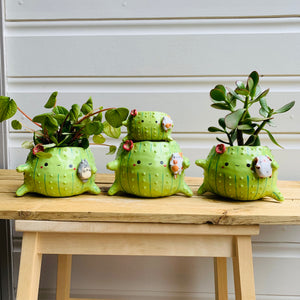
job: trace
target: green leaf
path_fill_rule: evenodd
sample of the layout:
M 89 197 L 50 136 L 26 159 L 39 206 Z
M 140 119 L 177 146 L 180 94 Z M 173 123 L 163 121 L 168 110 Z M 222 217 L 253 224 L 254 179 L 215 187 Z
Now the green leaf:
M 245 82 L 240 81 L 236 81 L 236 86 L 240 89 L 245 89 L 246 87 L 244 83 Z
M 80 108 L 78 104 L 73 104 L 70 111 L 70 120 L 73 121 L 77 121 L 80 114 Z
M 100 113 L 96 115 L 93 119 L 93 121 L 98 121 L 102 122 L 102 112 L 100 112 Z
M 46 108 L 51 108 L 55 107 L 56 103 L 56 99 L 58 92 L 56 91 L 52 93 L 49 98 L 47 102 L 44 106 Z
M 238 125 L 237 128 L 239 130 L 245 131 L 249 130 L 253 130 L 253 127 L 247 124 L 241 124 L 243 125 Z
M 270 89 L 268 89 L 264 91 L 252 102 L 256 102 L 261 100 L 260 99 L 265 97 L 269 92 Z
M 25 149 L 31 149 L 35 146 L 34 145 L 33 141 L 26 141 L 22 143 L 21 147 Z
M 54 107 L 52 111 L 54 112 L 52 113 L 58 114 L 62 114 L 66 116 L 69 112 L 65 107 L 59 106 L 55 106 L 57 107 Z
M 44 149 L 46 149 L 56 147 L 56 144 L 54 143 L 50 143 L 52 144 L 43 144 Z
M 239 95 L 248 96 L 249 95 L 249 91 L 246 89 L 242 89 L 238 88 L 234 90 L 236 91 L 235 92 Z
M 249 75 L 247 84 L 249 92 L 250 92 L 250 96 L 253 98 L 254 97 L 256 93 L 256 89 L 258 85 L 259 79 L 259 74 L 255 71 L 254 71 Z
M 208 130 L 210 132 L 223 132 L 225 131 L 221 129 L 216 127 L 209 127 Z
M 51 135 L 50 138 L 51 141 L 54 142 L 54 143 L 56 146 L 60 146 L 64 143 L 60 142 L 60 144 L 54 135 Z
M 242 117 L 245 110 L 246 109 L 239 109 L 229 114 L 225 117 L 225 123 L 227 128 L 233 129 L 237 128 L 238 124 L 239 124 L 240 120 Z
M 89 135 L 98 135 L 102 132 L 104 127 L 102 123 L 98 121 L 93 121 L 95 122 L 91 122 L 86 125 L 85 130 L 86 134 Z
M 105 154 L 107 155 L 111 155 L 115 153 L 117 149 L 117 147 L 113 145 L 112 144 L 109 148 L 109 152 Z
M 45 122 L 46 118 L 51 117 L 52 117 L 52 114 L 50 113 L 43 113 L 45 114 L 41 114 L 34 117 L 32 121 L 37 123 L 42 124 Z
M 81 141 L 81 147 L 85 149 L 87 149 L 89 146 L 89 140 L 87 138 L 83 138 Z
M 262 109 L 266 111 L 268 113 L 270 112 L 270 108 L 268 106 L 265 98 L 260 98 L 259 101 Z
M 54 134 L 58 129 L 58 125 L 59 127 L 57 120 L 52 116 L 47 116 L 45 120 L 43 124 L 42 123 L 43 129 L 47 129 L 47 130 L 49 134 L 50 135 Z
M 94 135 L 93 138 L 93 142 L 97 144 L 102 144 L 107 140 L 103 137 L 104 136 L 100 134 L 98 135 Z
M 53 116 L 57 121 L 60 125 L 61 124 L 65 121 L 66 116 L 63 114 L 57 114 L 53 115 Z
M 269 117 L 268 116 L 268 112 L 263 108 L 260 108 L 259 113 L 259 114 L 265 118 Z
M 92 111 L 93 111 L 93 102 L 91 96 L 87 101 L 87 102 L 82 105 L 81 110 L 83 113 L 84 114 L 86 115 Z
M 270 139 L 274 144 L 283 149 L 283 147 L 279 144 L 278 143 L 275 139 L 273 135 L 272 136 L 271 132 L 264 128 L 264 129 L 261 130 L 265 130 L 263 131 L 267 132 L 268 135 Z
M 104 126 L 103 132 L 108 136 L 114 138 L 119 138 L 121 134 L 121 129 L 120 127 L 116 128 L 111 126 L 106 120 L 103 124 Z
M 262 118 L 254 117 L 253 118 L 249 118 L 245 119 L 245 122 L 261 122 L 272 119 L 272 117 L 266 117 Z
M 224 85 L 217 85 L 216 84 L 215 89 L 219 89 L 220 90 L 225 94 L 226 94 L 226 89 Z
M 107 122 L 112 126 L 116 128 L 122 126 L 122 122 L 126 120 L 129 113 L 129 110 L 126 108 L 116 108 L 118 109 L 113 109 L 106 111 L 105 116 Z
M 226 128 L 225 119 L 224 118 L 220 118 L 218 121 L 218 123 L 224 130 Z
M 225 110 L 230 110 L 230 108 L 228 104 L 222 103 L 215 103 L 210 106 L 216 109 Z
M 22 128 L 22 124 L 17 120 L 13 120 L 11 123 L 13 129 L 17 130 L 21 130 Z
M 244 98 L 242 97 L 233 90 L 229 88 L 227 88 L 229 92 L 232 96 L 232 97 L 241 101 L 242 102 L 244 102 Z
M 258 136 L 256 135 L 251 135 L 246 142 L 245 145 L 250 146 L 259 146 L 260 144 L 260 140 Z
M 210 91 L 210 96 L 213 100 L 218 101 L 226 101 L 226 92 L 225 87 L 224 89 L 220 88 L 215 88 Z M 225 92 L 223 91 L 225 90 Z
M 288 111 L 295 105 L 295 101 L 293 101 L 283 106 L 274 112 L 275 113 L 284 113 Z
M 16 114 L 17 110 L 17 106 L 14 100 L 8 97 L 2 96 L 0 96 L 0 122 L 1 122 L 8 119 L 12 117 Z
M 253 71 L 249 76 L 253 81 L 253 85 L 255 88 L 258 84 L 259 80 L 259 74 L 255 71 Z
M 247 85 L 246 88 L 249 92 L 250 94 L 251 92 L 252 91 L 254 86 L 254 82 L 252 78 L 249 76 L 247 81 Z

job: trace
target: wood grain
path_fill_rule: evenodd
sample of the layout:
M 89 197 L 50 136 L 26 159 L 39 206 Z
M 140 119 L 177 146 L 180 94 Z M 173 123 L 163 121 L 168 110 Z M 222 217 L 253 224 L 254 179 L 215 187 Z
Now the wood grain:
M 202 181 L 202 178 L 185 178 L 188 184 L 194 192 L 194 196 L 190 198 L 180 195 L 162 198 L 148 199 L 139 198 L 123 194 L 109 197 L 105 191 L 98 195 L 92 195 L 86 194 L 78 196 L 65 198 L 47 198 L 33 193 L 19 198 L 15 196 L 16 189 L 22 182 L 22 175 L 12 170 L 0 170 L 0 218 L 5 219 L 31 220 L 94 221 L 123 222 L 168 223 L 197 224 L 241 225 L 260 224 L 300 224 L 300 181 L 279 181 L 278 185 L 286 200 L 280 203 L 268 198 L 261 201 L 251 201 L 247 202 L 227 200 L 208 193 L 202 196 L 195 195 L 197 190 Z M 102 190 L 107 190 L 113 181 L 113 175 L 97 174 L 96 181 Z

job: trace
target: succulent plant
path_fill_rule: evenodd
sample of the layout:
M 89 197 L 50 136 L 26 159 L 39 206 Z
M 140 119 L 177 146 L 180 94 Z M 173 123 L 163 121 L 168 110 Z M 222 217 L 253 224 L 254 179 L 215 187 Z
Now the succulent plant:
M 122 122 L 126 120 L 129 112 L 127 108 L 105 108 L 101 107 L 94 109 L 91 97 L 81 107 L 77 104 L 73 104 L 70 109 L 56 105 L 58 92 L 53 92 L 44 107 L 51 111 L 37 115 L 32 118 L 30 117 L 18 107 L 15 101 L 9 97 L 4 96 L 0 96 L 0 122 L 12 118 L 18 110 L 22 114 L 34 124 L 37 129 L 26 128 L 20 121 L 14 119 L 11 123 L 14 130 L 21 130 L 22 128 L 33 133 L 33 141 L 23 143 L 22 147 L 32 149 L 33 154 L 39 156 L 47 155 L 44 149 L 56 147 L 64 147 L 68 146 L 77 147 L 88 148 L 90 143 L 89 139 L 91 136 L 94 143 L 104 145 L 105 139 L 102 133 L 110 137 L 118 138 L 121 133 Z M 110 148 L 109 154 L 115 153 L 116 147 L 108 145 Z M 102 115 L 105 111 L 105 121 L 102 120 Z
M 223 139 L 217 138 L 219 142 L 232 146 L 236 144 L 239 146 L 247 145 L 248 146 L 260 146 L 260 141 L 259 134 L 263 131 L 267 133 L 271 141 L 278 146 L 281 147 L 275 139 L 271 132 L 264 127 L 271 124 L 275 115 L 287 112 L 295 105 L 295 100 L 285 105 L 278 109 L 273 109 L 268 105 L 266 97 L 269 93 L 269 89 L 263 90 L 260 88 L 259 81 L 259 74 L 254 70 L 248 77 L 247 82 L 237 81 L 236 84 L 236 88 L 233 90 L 223 85 L 218 85 L 209 92 L 213 103 L 211 107 L 229 112 L 225 117 L 218 120 L 219 127 L 209 127 L 208 132 L 220 132 L 225 134 L 228 140 L 224 141 Z M 250 107 L 255 104 L 259 104 L 259 116 L 254 117 L 250 115 Z

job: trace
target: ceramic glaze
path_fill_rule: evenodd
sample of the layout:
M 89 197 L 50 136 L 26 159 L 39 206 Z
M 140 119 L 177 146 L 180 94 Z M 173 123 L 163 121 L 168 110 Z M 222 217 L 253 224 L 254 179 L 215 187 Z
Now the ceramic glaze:
M 255 147 L 241 146 L 222 147 L 218 146 L 212 148 L 206 160 L 197 160 L 196 164 L 204 169 L 204 181 L 198 190 L 198 194 L 202 194 L 206 192 L 211 192 L 224 197 L 239 200 L 256 200 L 266 196 L 268 196 L 280 201 L 285 200 L 277 187 L 277 173 L 278 165 L 275 161 L 273 156 L 269 148 L 260 146 Z M 270 159 L 272 171 L 272 175 L 261 179 L 255 170 L 255 163 L 260 156 L 266 156 Z
M 190 163 L 188 159 L 183 156 L 182 168 L 182 172 L 175 177 L 172 171 L 171 172 L 170 161 L 173 153 L 181 153 L 180 147 L 178 145 L 175 141 L 167 142 L 161 142 L 144 141 L 142 142 L 134 142 L 132 149 L 128 151 L 123 148 L 123 144 L 120 146 L 115 160 L 107 164 L 107 168 L 111 170 L 115 171 L 115 181 L 108 192 L 109 195 L 113 195 L 120 191 L 136 195 L 142 197 L 159 197 L 172 195 L 176 193 L 183 193 L 188 196 L 192 196 L 193 194 L 191 190 L 184 181 L 184 169 L 189 167 Z
M 24 183 L 16 192 L 17 196 L 22 196 L 28 192 L 32 192 L 54 197 L 65 197 L 80 194 L 86 192 L 94 194 L 100 193 L 100 189 L 94 182 L 96 170 L 94 157 L 90 149 L 85 149 L 78 147 L 65 147 L 61 148 L 54 148 L 44 150 L 52 155 L 50 158 L 34 156 L 31 152 L 28 156 L 26 163 L 17 167 L 17 172 L 24 172 Z
M 137 141 L 142 141 L 146 140 L 151 141 L 172 141 L 171 135 L 173 123 L 169 116 L 165 113 L 161 112 L 145 111 L 139 111 L 133 110 L 128 119 L 122 123 L 128 128 L 128 135 L 122 141 L 130 140 Z

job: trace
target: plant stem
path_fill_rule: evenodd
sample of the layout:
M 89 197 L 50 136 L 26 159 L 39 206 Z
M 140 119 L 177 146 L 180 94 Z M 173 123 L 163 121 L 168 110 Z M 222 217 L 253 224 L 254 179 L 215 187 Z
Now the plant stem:
M 240 146 L 244 145 L 243 134 L 241 130 L 237 130 L 237 140 L 238 146 Z
M 89 113 L 83 117 L 79 120 L 78 120 L 76 124 L 79 124 L 80 123 L 87 118 L 91 117 L 92 116 L 108 110 L 115 109 L 114 107 L 112 108 L 108 108 L 96 111 L 97 112 Z
M 58 140 L 60 143 L 60 138 L 62 134 L 63 127 L 66 121 L 70 114 L 70 111 L 66 116 L 64 120 L 60 126 L 60 128 L 58 134 Z
M 246 145 L 249 140 L 251 136 L 258 136 L 258 135 L 260 132 L 264 127 L 268 121 L 269 120 L 264 120 L 266 121 L 263 121 L 260 125 L 255 131 L 249 138 L 246 143 Z
M 18 107 L 17 108 L 26 118 L 39 127 L 40 127 L 42 128 L 43 127 L 39 124 L 35 122 L 33 122 L 33 120 L 25 113 Z

